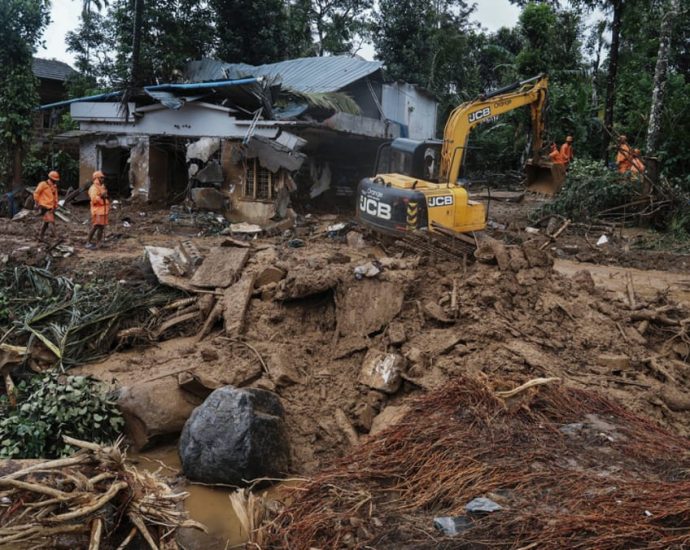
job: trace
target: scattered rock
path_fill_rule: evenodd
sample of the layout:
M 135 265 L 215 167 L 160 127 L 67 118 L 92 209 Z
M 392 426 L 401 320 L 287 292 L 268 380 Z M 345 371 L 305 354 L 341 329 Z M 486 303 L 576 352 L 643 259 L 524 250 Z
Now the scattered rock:
M 284 410 L 277 395 L 267 391 L 252 388 L 242 389 L 227 386 L 216 390 L 194 411 L 184 427 L 179 444 L 179 451 L 185 476 L 192 480 L 208 483 L 222 483 L 243 486 L 247 486 L 247 481 L 261 477 L 282 477 L 288 471 L 289 463 L 288 439 L 284 422 Z
M 370 432 L 370 435 L 375 435 L 400 422 L 410 410 L 410 407 L 406 405 L 401 405 L 399 406 L 388 406 L 379 414 L 374 418 Z
M 351 281 L 338 287 L 336 294 L 336 306 L 337 332 L 339 336 L 347 336 L 354 335 L 365 336 L 381 330 L 393 320 L 399 313 L 402 307 L 405 291 L 403 284 L 373 279 L 358 281 Z
M 295 367 L 290 362 L 294 359 L 287 354 L 278 352 L 271 355 L 271 359 L 269 363 L 270 375 L 276 387 L 284 387 L 296 384 L 304 384 L 303 378 Z
M 397 392 L 400 387 L 401 381 L 401 375 L 404 365 L 404 359 L 400 354 L 387 353 L 375 350 L 369 350 L 364 359 L 360 373 L 359 382 L 372 388 L 391 394 Z
M 388 327 L 388 337 L 390 344 L 399 346 L 403 344 L 407 339 L 404 325 L 399 322 L 391 322 Z
M 282 269 L 278 267 L 274 266 L 269 266 L 263 270 L 259 273 L 255 280 L 255 288 L 260 288 L 271 283 L 277 283 L 286 277 L 286 272 Z
M 623 354 L 602 354 L 597 357 L 597 362 L 600 366 L 605 367 L 612 371 L 628 370 L 630 366 L 630 358 Z
M 356 418 L 356 426 L 366 432 L 370 431 L 375 417 L 377 413 L 373 406 L 368 403 L 360 402 L 355 409 L 354 413 Z
M 480 497 L 472 500 L 466 504 L 465 509 L 468 513 L 481 514 L 491 513 L 499 511 L 503 509 L 503 507 L 489 498 Z
M 448 317 L 442 307 L 438 303 L 429 301 L 423 304 L 422 309 L 427 318 L 429 318 L 445 324 L 451 324 L 455 322 L 454 320 Z
M 335 420 L 338 427 L 343 433 L 348 441 L 350 445 L 355 446 L 359 443 L 359 437 L 347 416 L 343 410 L 339 408 L 336 408 L 335 413 Z
M 672 387 L 666 386 L 660 391 L 660 396 L 665 405 L 673 411 L 680 412 L 690 410 L 690 396 Z
M 356 231 L 349 231 L 346 236 L 346 241 L 348 246 L 359 249 L 364 248 L 367 246 L 362 234 Z
M 142 382 L 130 387 L 123 387 L 118 391 L 117 404 L 122 413 L 125 420 L 125 431 L 137 449 L 141 449 L 161 436 L 179 433 L 194 409 L 203 402 L 203 398 L 181 389 L 176 376 L 171 375 L 154 380 Z

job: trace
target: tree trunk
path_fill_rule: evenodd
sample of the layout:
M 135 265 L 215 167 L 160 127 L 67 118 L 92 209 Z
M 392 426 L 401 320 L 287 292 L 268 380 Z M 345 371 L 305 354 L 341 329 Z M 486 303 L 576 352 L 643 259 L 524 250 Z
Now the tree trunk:
M 141 59 L 141 43 L 143 20 L 144 0 L 134 0 L 134 25 L 133 30 L 132 53 L 131 80 L 131 86 L 139 86 L 141 82 L 140 57 Z
M 615 87 L 618 65 L 620 34 L 624 0 L 613 0 L 612 4 L 613 8 L 613 18 L 611 30 L 611 41 L 607 79 L 606 102 L 604 120 L 604 129 L 602 143 L 602 156 L 605 160 L 608 156 L 608 148 L 613 127 L 613 121 L 615 98 Z
M 662 19 L 660 30 L 659 48 L 654 77 L 651 105 L 646 143 L 646 154 L 650 156 L 654 154 L 658 147 L 661 130 L 661 120 L 663 108 L 664 95 L 667 79 L 668 61 L 670 45 L 674 19 L 679 11 L 679 0 L 668 0 L 667 5 L 668 9 Z

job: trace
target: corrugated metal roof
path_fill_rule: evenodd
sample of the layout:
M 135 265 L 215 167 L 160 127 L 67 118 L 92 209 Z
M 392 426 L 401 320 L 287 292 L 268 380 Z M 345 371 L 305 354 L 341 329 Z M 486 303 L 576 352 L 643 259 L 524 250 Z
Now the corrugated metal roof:
M 50 60 L 39 58 L 32 58 L 32 72 L 36 77 L 41 78 L 61 81 L 65 81 L 68 77 L 77 72 L 66 63 L 56 60 Z
M 350 84 L 380 70 L 383 63 L 376 61 L 367 61 L 360 57 L 342 56 L 314 57 L 301 58 L 270 64 L 255 66 L 240 63 L 234 64 L 211 60 L 193 61 L 188 67 L 188 75 L 192 81 L 206 81 L 224 78 L 239 78 L 249 76 L 264 76 L 270 78 L 279 78 L 283 86 L 298 92 L 313 93 L 326 93 L 339 91 Z

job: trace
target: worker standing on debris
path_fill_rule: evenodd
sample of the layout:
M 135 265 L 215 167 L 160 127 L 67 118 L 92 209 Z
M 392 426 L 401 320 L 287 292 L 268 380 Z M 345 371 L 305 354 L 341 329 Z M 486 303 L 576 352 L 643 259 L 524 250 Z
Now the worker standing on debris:
M 574 140 L 573 136 L 568 135 L 565 142 L 560 149 L 560 154 L 563 159 L 563 161 L 567 168 L 574 158 L 573 144 Z
M 564 158 L 561 154 L 555 142 L 551 142 L 549 157 L 554 164 L 558 164 L 563 165 L 567 163 Z
M 617 163 L 619 173 L 627 173 L 632 167 L 632 152 L 628 143 L 626 135 L 621 135 L 618 140 L 618 149 L 616 157 L 616 165 Z
M 90 200 L 92 221 L 92 227 L 88 236 L 86 248 L 92 249 L 100 247 L 104 237 L 105 227 L 108 223 L 108 216 L 110 205 L 107 189 L 105 185 L 105 174 L 101 171 L 97 171 L 93 173 L 93 182 L 88 191 Z M 91 243 L 95 235 L 96 243 Z
M 58 206 L 58 193 L 57 184 L 60 180 L 60 176 L 58 172 L 53 170 L 48 175 L 48 179 L 39 183 L 35 190 L 33 197 L 37 207 L 42 215 L 43 222 L 39 234 L 39 240 L 43 240 L 47 229 L 51 228 L 52 237 L 56 238 L 55 225 L 55 211 Z

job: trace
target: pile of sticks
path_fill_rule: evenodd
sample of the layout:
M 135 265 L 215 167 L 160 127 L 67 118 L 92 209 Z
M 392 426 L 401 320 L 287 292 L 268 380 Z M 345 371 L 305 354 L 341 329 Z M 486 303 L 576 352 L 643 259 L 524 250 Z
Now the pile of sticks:
M 53 548 L 64 547 L 97 549 L 103 547 L 124 549 L 137 539 L 152 549 L 176 549 L 174 534 L 179 527 L 191 527 L 205 530 L 204 526 L 188 518 L 179 504 L 188 496 L 183 492 L 176 493 L 154 473 L 138 470 L 127 463 L 119 443 L 106 447 L 65 437 L 66 443 L 79 449 L 73 456 L 49 461 L 41 461 L 0 478 L 0 548 Z
M 672 434 L 593 392 L 566 388 L 549 378 L 539 385 L 505 381 L 492 385 L 483 379 L 461 378 L 419 399 L 401 422 L 357 448 L 352 455 L 289 494 L 283 511 L 265 526 L 267 545 L 294 549 L 355 547 L 474 548 L 679 548 L 690 541 L 690 493 L 688 440 Z M 452 538 L 434 529 L 432 520 L 437 516 L 463 516 L 465 528 Z M 502 511 L 481 515 L 466 513 L 465 504 L 477 497 L 490 498 L 502 506 Z

